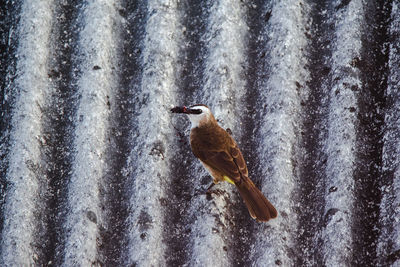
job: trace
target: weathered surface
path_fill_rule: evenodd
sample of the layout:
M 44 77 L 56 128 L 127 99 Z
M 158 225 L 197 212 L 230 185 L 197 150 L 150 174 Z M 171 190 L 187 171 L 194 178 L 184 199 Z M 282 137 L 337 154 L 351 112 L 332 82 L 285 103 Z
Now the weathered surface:
M 0 83 L 1 87 L 0 102 L 0 261 L 6 266 L 36 265 L 177 266 L 273 266 L 340 266 L 370 265 L 396 266 L 400 264 L 400 15 L 399 1 L 350 0 L 321 1 L 307 0 L 273 1 L 215 1 L 175 0 L 123 1 L 7 0 L 0 7 Z M 188 141 L 189 123 L 185 117 L 169 113 L 170 106 L 203 103 L 209 105 L 222 126 L 231 129 L 248 163 L 249 175 L 279 211 L 278 218 L 267 223 L 258 223 L 251 219 L 235 188 L 226 183 L 218 185 L 210 198 L 203 194 L 212 180 L 191 153 Z

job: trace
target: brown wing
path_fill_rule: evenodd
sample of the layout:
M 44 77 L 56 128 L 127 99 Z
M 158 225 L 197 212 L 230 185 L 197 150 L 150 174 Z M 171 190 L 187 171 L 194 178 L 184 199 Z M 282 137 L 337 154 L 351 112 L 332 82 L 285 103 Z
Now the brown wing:
M 218 172 L 229 177 L 233 181 L 236 183 L 240 182 L 241 176 L 248 176 L 246 165 L 242 155 L 234 139 L 223 129 L 215 123 L 207 126 L 199 127 L 192 129 L 191 134 L 191 145 L 194 155 L 207 165 Z
M 239 170 L 242 175 L 247 177 L 248 175 L 248 171 L 247 166 L 244 159 L 242 154 L 236 143 L 233 144 L 235 145 L 231 147 L 231 155 L 233 158 L 235 162 L 235 163 L 239 169 Z
M 242 154 L 237 146 L 237 144 L 233 142 L 232 146 L 230 146 L 226 149 L 218 151 L 214 150 L 206 151 L 196 151 L 198 152 L 196 156 L 212 168 L 226 175 L 233 181 L 240 184 L 241 176 L 246 176 L 247 178 L 248 173 L 246 165 Z

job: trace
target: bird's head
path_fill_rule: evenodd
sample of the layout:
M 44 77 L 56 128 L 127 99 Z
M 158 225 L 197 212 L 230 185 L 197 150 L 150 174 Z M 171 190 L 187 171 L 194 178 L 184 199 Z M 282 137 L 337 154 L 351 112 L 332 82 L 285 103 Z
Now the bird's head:
M 192 124 L 192 128 L 195 128 L 207 123 L 212 122 L 216 121 L 215 120 L 210 109 L 205 105 L 201 104 L 197 104 L 189 107 L 184 106 L 180 107 L 178 106 L 171 109 L 172 113 L 180 113 L 187 114 Z

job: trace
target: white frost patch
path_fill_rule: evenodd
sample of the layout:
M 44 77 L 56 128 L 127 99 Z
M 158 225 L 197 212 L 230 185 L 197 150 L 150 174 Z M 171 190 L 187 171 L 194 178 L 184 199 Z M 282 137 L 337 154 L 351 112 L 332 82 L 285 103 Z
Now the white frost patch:
M 46 192 L 40 192 L 40 184 L 42 179 L 46 179 L 42 173 L 40 158 L 40 140 L 42 132 L 42 124 L 41 119 L 48 85 L 47 65 L 49 50 L 49 38 L 51 29 L 52 1 L 46 0 L 27 0 L 22 4 L 19 31 L 19 44 L 16 54 L 18 58 L 17 65 L 17 77 L 11 86 L 17 95 L 13 109 L 12 120 L 12 130 L 10 138 L 10 152 L 8 156 L 9 167 L 5 178 L 9 182 L 4 209 L 4 220 L 0 251 L 0 262 L 8 266 L 23 266 L 34 265 L 38 259 L 37 246 L 34 234 L 37 229 L 37 222 L 43 198 L 39 197 Z
M 351 90 L 351 86 L 362 87 L 359 70 L 354 66 L 354 62 L 360 58 L 362 25 L 364 21 L 363 5 L 361 0 L 353 0 L 344 8 L 337 11 L 331 16 L 335 23 L 335 33 L 333 45 L 331 81 L 324 85 L 329 95 L 329 104 L 327 124 L 328 137 L 324 149 L 327 156 L 326 176 L 324 221 L 326 225 L 322 233 L 324 263 L 328 266 L 337 266 L 351 263 L 352 251 L 352 224 L 354 193 L 354 184 L 353 173 L 356 165 L 355 160 L 357 110 L 357 101 L 355 93 Z M 340 1 L 335 1 L 330 9 L 334 10 Z M 336 192 L 329 192 L 329 188 L 337 187 Z
M 378 258 L 387 259 L 393 253 L 400 250 L 400 111 L 400 95 L 399 91 L 400 85 L 400 4 L 394 1 L 392 8 L 392 14 L 390 30 L 390 34 L 393 39 L 390 45 L 389 56 L 389 69 L 388 86 L 385 96 L 391 103 L 385 116 L 385 129 L 383 151 L 383 179 L 387 184 L 381 189 L 382 197 L 380 208 L 380 220 L 382 227 L 377 248 Z M 392 266 L 396 266 L 400 264 L 398 259 Z M 385 265 L 389 262 L 381 261 L 380 265 Z
M 248 28 L 245 21 L 246 13 L 246 6 L 239 1 L 219 0 L 212 3 L 209 13 L 207 32 L 204 37 L 208 52 L 206 56 L 204 73 L 205 73 L 204 87 L 195 97 L 198 102 L 208 105 L 216 118 L 220 121 L 222 127 L 232 129 L 234 138 L 239 139 L 241 135 L 241 128 L 239 124 L 245 100 L 243 97 L 245 92 L 245 80 L 243 73 L 246 58 L 245 54 L 246 46 L 245 40 L 247 36 Z M 196 199 L 191 205 L 191 212 L 196 219 L 192 228 L 191 244 L 192 251 L 189 266 L 212 266 L 216 264 L 220 266 L 226 266 L 230 265 L 226 246 L 224 250 L 227 235 L 230 239 L 229 225 L 227 211 L 236 200 L 232 199 L 236 188 L 228 183 L 222 183 L 214 187 L 226 192 L 221 195 L 212 194 L 213 201 L 206 200 L 204 195 Z M 200 171 L 193 171 L 194 187 L 201 188 L 200 179 L 206 174 L 201 167 Z M 198 167 L 201 162 L 196 162 Z M 243 206 L 244 203 L 237 203 Z
M 178 46 L 183 30 L 179 23 L 178 1 L 170 1 L 152 0 L 147 3 L 148 16 L 146 27 L 146 34 L 143 46 L 143 74 L 140 88 L 130 89 L 140 91 L 139 99 L 141 103 L 137 124 L 139 134 L 132 137 L 134 144 L 127 163 L 126 172 L 130 174 L 131 192 L 132 196 L 129 201 L 129 216 L 127 220 L 127 240 L 128 244 L 125 255 L 124 265 L 129 266 L 133 265 L 142 266 L 166 266 L 165 256 L 166 246 L 162 239 L 164 227 L 164 210 L 161 204 L 162 200 L 168 201 L 164 190 L 169 185 L 170 169 L 167 158 L 171 155 L 170 149 L 174 138 L 174 133 L 171 126 L 171 119 L 170 106 L 176 103 L 175 93 L 177 89 L 175 84 L 176 70 L 178 63 Z
M 240 119 L 242 112 L 241 108 L 245 91 L 245 83 L 244 70 L 246 59 L 246 40 L 249 29 L 245 21 L 246 11 L 246 6 L 236 1 L 220 0 L 214 2 L 209 12 L 207 32 L 204 37 L 208 52 L 206 56 L 205 67 L 205 77 L 203 90 L 198 94 L 197 99 L 205 104 L 209 105 L 214 115 L 225 126 L 240 131 L 240 126 L 236 124 Z
M 83 11 L 83 28 L 79 35 L 78 48 L 79 58 L 82 62 L 79 67 L 82 71 L 78 81 L 78 89 L 77 93 L 80 97 L 79 104 L 75 119 L 74 150 L 74 159 L 72 163 L 72 174 L 68 186 L 68 205 L 64 229 L 66 237 L 65 250 L 63 265 L 68 266 L 90 266 L 96 263 L 97 257 L 97 250 L 98 226 L 103 225 L 99 200 L 99 186 L 101 182 L 106 164 L 104 155 L 107 144 L 106 136 L 110 111 L 107 103 L 115 90 L 114 80 L 112 68 L 116 66 L 114 62 L 116 41 L 115 37 L 116 27 L 115 23 L 116 11 L 116 4 L 112 1 L 100 0 L 87 1 Z M 93 68 L 98 65 L 100 69 Z
M 226 242 L 227 240 L 227 233 L 231 224 L 226 214 L 228 207 L 229 200 L 232 196 L 231 192 L 232 188 L 232 185 L 223 184 L 224 186 L 218 185 L 218 188 L 226 192 L 221 195 L 212 194 L 212 201 L 206 200 L 206 196 L 202 195 L 196 198 L 197 201 L 191 205 L 190 211 L 193 215 L 196 218 L 191 227 L 191 244 L 192 252 L 187 266 L 229 266 L 231 261 L 228 257 L 227 252 L 228 246 Z M 203 176 L 196 177 L 192 179 L 196 179 Z
M 308 77 L 305 68 L 306 62 L 303 52 L 308 44 L 304 32 L 306 32 L 308 8 L 301 5 L 302 1 L 284 1 L 277 1 L 272 4 L 271 16 L 260 38 L 268 39 L 266 43 L 264 63 L 259 65 L 268 67 L 258 70 L 259 81 L 257 89 L 260 95 L 258 102 L 261 114 L 259 129 L 257 133 L 259 167 L 261 175 L 262 186 L 261 190 L 276 208 L 278 212 L 278 217 L 264 224 L 258 224 L 254 231 L 256 240 L 250 251 L 250 258 L 255 266 L 274 266 L 278 264 L 285 266 L 293 266 L 294 262 L 289 255 L 295 246 L 294 242 L 297 225 L 296 203 L 292 200 L 295 189 L 296 179 L 292 160 L 295 154 L 294 148 L 297 144 L 299 121 L 298 115 L 301 111 L 300 96 L 297 90 L 296 82 L 304 86 Z M 269 78 L 264 80 L 265 75 Z

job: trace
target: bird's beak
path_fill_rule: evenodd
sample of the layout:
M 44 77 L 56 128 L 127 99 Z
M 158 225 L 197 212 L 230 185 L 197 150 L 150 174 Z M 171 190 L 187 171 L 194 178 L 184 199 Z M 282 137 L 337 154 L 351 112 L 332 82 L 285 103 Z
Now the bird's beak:
M 186 106 L 180 107 L 181 106 L 176 106 L 170 110 L 172 111 L 170 112 L 175 113 L 185 113 L 187 112 L 187 108 Z
M 171 109 L 172 114 L 173 113 L 177 113 L 192 114 L 200 114 L 201 112 L 201 110 L 197 109 L 192 109 L 185 106 L 180 107 L 178 106 L 177 106 Z

